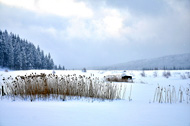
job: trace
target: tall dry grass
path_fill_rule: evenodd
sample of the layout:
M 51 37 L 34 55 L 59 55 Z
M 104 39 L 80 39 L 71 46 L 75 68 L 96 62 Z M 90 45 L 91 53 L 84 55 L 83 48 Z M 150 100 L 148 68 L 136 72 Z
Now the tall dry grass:
M 39 75 L 35 74 L 31 73 L 33 74 L 22 76 L 18 76 L 14 78 L 10 77 L 6 78 L 8 79 L 3 78 L 4 88 L 5 86 L 6 97 L 11 97 L 14 101 L 16 98 L 20 98 L 25 100 L 29 99 L 33 101 L 37 99 L 42 100 L 51 99 L 55 99 L 66 100 L 72 98 L 88 98 L 106 100 L 122 99 L 123 94 L 122 93 L 123 88 L 122 85 L 119 85 L 101 80 L 98 77 L 90 76 L 89 77 L 82 75 L 77 76 L 76 74 L 70 75 L 64 75 L 58 76 L 53 74 L 49 74 L 47 75 L 43 73 Z
M 190 91 L 188 87 L 184 88 L 183 86 L 180 86 L 178 90 L 175 87 L 175 86 L 168 85 L 167 87 L 160 87 L 159 84 L 155 91 L 153 102 L 162 103 L 170 103 L 170 104 L 179 102 L 180 103 L 184 102 L 189 103 L 190 101 Z

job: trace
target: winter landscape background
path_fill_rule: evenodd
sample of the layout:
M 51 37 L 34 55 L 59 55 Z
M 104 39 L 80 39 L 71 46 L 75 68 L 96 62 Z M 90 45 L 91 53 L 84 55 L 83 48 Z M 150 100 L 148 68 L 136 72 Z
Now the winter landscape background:
M 135 0 L 131 1 L 127 0 L 100 0 L 102 1 L 83 0 L 0 0 L 0 114 L 0 126 L 39 126 L 43 125 L 50 126 L 60 126 L 64 125 L 77 126 L 103 126 L 107 125 L 112 126 L 118 125 L 119 126 L 190 126 L 190 47 L 190 0 Z

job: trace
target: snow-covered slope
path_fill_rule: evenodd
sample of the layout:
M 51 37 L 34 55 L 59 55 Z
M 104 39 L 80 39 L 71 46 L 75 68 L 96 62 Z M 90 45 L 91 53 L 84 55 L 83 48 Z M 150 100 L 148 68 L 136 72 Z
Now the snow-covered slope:
M 124 69 L 130 70 L 134 70 L 151 69 L 156 69 L 154 68 L 162 69 L 166 68 L 167 69 L 190 69 L 190 53 L 186 53 L 188 54 L 183 54 L 173 55 L 162 57 L 150 59 L 146 59 L 133 61 L 119 64 L 117 64 L 110 66 L 101 67 L 91 68 L 94 69 L 111 70 L 126 70 Z

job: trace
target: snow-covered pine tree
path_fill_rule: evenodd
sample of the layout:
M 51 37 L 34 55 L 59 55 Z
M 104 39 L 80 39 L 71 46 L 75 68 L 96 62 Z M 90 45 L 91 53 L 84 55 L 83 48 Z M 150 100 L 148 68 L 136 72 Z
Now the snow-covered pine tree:
M 8 43 L 7 45 L 8 39 L 8 33 L 5 29 L 5 31 L 2 36 L 3 44 L 3 54 L 4 58 L 3 63 L 3 67 L 8 67 Z
M 40 51 L 40 47 L 38 45 L 36 53 L 36 64 L 35 64 L 37 69 L 41 69 L 42 64 L 41 66 L 42 63 L 41 60 Z
M 0 29 L 0 68 L 2 66 L 3 68 L 4 56 L 4 45 L 5 47 L 4 43 L 3 38 L 3 33 Z
M 42 50 L 40 54 L 41 60 L 41 69 L 46 69 L 46 64 L 45 61 L 46 63 L 44 55 L 44 51 Z
M 21 55 L 22 65 L 22 69 L 26 70 L 27 68 L 27 62 L 26 51 L 26 47 L 27 43 L 21 39 L 20 42 L 20 49 L 21 53 L 20 51 Z
M 51 60 L 51 56 L 49 52 L 48 54 L 47 61 L 47 69 L 53 69 L 54 67 L 54 63 L 52 59 Z
M 11 34 L 9 37 L 8 35 L 7 41 L 6 45 L 7 43 L 7 54 L 8 58 L 7 65 L 8 68 L 13 69 L 14 67 L 14 56 L 12 43 L 12 39 Z
M 56 70 L 58 69 L 56 64 L 54 67 L 55 71 Z
M 20 44 L 20 39 L 18 35 L 17 37 L 13 37 L 13 41 L 14 53 L 14 69 L 19 70 L 23 69 L 22 62 L 22 54 L 20 45 L 21 43 Z
M 62 70 L 61 64 L 60 66 L 59 64 L 58 70 Z

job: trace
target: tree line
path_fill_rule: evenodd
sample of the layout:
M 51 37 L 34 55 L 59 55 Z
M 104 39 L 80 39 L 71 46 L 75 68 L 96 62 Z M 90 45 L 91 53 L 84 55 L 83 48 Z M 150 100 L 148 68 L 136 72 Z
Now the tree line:
M 51 57 L 50 53 L 47 54 L 49 55 L 44 54 L 44 51 L 40 49 L 39 45 L 37 48 L 32 43 L 27 41 L 28 40 L 22 39 L 18 36 L 20 35 L 16 35 L 12 33 L 8 34 L 7 30 L 3 31 L 0 30 L 0 67 L 7 68 L 14 70 L 21 70 L 40 69 L 49 69 L 47 70 L 55 69 L 59 69 L 64 70 L 65 68 L 60 65 L 59 66 L 55 65 L 53 60 Z
M 151 68 L 144 68 L 141 70 L 190 70 L 190 67 L 178 67 L 172 66 L 174 67 L 167 67 L 166 66 L 162 67 L 158 68 L 159 67 Z

